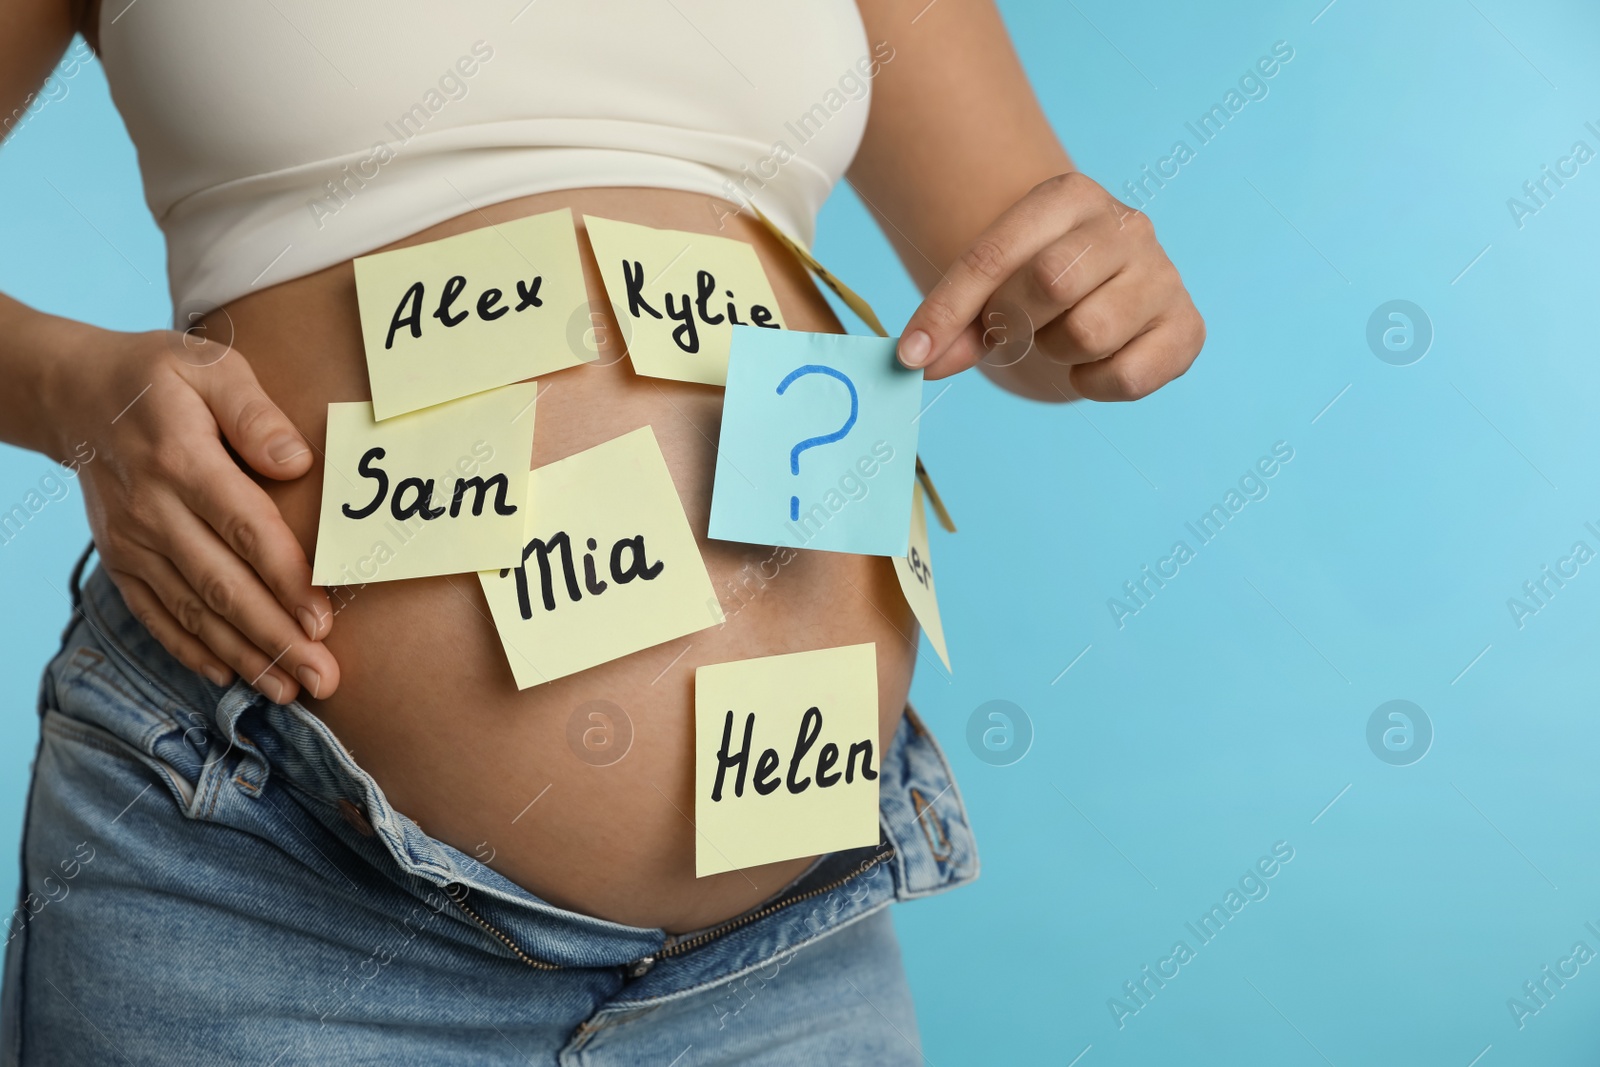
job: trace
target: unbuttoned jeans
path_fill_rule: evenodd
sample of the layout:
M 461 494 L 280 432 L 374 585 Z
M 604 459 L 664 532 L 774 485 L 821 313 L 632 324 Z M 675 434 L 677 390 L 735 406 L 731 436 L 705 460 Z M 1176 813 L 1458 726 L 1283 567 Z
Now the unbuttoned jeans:
M 25 828 L 21 893 L 8 925 L 0 1051 L 6 1064 L 441 1064 L 892 1064 L 921 1062 L 914 1013 L 886 905 L 947 890 L 977 877 L 977 857 L 965 810 L 938 745 L 909 709 L 881 763 L 880 845 L 826 856 L 776 898 L 706 932 L 679 938 L 554 907 L 422 829 L 393 807 L 322 722 L 300 704 L 274 705 L 239 681 L 224 690 L 179 665 L 130 614 L 110 580 L 97 569 L 84 584 L 61 651 L 46 669 L 41 689 L 42 727 Z

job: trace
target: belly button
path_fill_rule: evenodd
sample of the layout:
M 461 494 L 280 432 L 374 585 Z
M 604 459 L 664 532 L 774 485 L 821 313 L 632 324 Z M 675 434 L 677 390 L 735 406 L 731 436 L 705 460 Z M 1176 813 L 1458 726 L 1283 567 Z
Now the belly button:
M 375 830 L 362 809 L 356 804 L 345 798 L 339 798 L 336 805 L 347 823 L 359 833 L 368 837 L 374 836 Z

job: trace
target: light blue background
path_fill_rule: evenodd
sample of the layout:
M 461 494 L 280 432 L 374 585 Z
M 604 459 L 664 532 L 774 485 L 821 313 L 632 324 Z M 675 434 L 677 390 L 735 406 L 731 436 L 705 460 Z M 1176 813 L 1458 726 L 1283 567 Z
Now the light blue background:
M 1558 158 L 1600 117 L 1600 10 L 1576 3 L 1452 0 L 1205 4 L 1003 3 L 1038 91 L 1080 167 L 1115 190 L 1155 161 L 1279 39 L 1296 57 L 1153 200 L 1148 211 L 1210 325 L 1207 349 L 1189 376 L 1134 406 L 1035 407 L 964 374 L 921 420 L 921 451 L 962 528 L 933 545 L 956 676 L 921 672 L 914 698 L 950 750 L 981 840 L 985 874 L 973 888 L 897 910 L 930 1063 L 1576 1065 L 1600 1057 L 1600 965 L 1590 964 L 1519 1032 L 1505 1002 L 1600 924 L 1595 697 L 1600 571 L 1587 567 L 1519 630 L 1505 602 L 1570 548 L 1600 516 L 1593 241 L 1600 221 L 1600 164 L 1589 164 L 1519 230 L 1505 202 Z M 142 204 L 132 151 L 93 66 L 3 149 L 0 289 L 52 311 L 123 329 L 167 323 L 161 242 Z M 5 707 L 0 825 L 13 848 L 33 741 L 35 680 L 68 610 L 59 592 L 86 530 L 74 491 L 0 551 Z M 1106 1003 L 1280 839 L 1296 850 L 1271 887 L 1119 1031 Z M 1279 440 L 1295 448 L 1294 461 L 1121 630 L 1105 606 Z M 916 296 L 857 201 L 842 189 L 825 209 L 817 254 L 898 327 Z M 1425 359 L 1404 368 L 1379 361 L 1364 341 L 1368 314 L 1396 297 L 1426 308 L 1437 334 Z M 981 763 L 965 746 L 968 714 L 997 697 L 1017 702 L 1035 726 L 1033 749 L 1011 767 Z M 1397 697 L 1424 707 L 1437 732 L 1430 753 L 1411 767 L 1381 763 L 1364 739 L 1370 712 Z M 0 455 L 0 509 L 21 498 L 48 465 L 14 450 Z

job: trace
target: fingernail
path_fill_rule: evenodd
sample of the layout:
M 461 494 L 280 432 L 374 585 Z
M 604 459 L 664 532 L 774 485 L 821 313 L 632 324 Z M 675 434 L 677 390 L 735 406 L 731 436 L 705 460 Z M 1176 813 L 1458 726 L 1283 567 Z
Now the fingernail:
M 268 441 L 266 448 L 268 456 L 276 463 L 287 463 L 308 450 L 295 436 L 285 432 L 275 436 Z
M 296 610 L 297 618 L 308 638 L 313 641 L 317 640 L 318 621 L 316 616 L 309 608 L 301 607 Z
M 207 678 L 220 688 L 227 688 L 232 683 L 232 673 L 222 668 L 209 664 L 201 669 Z
M 308 691 L 314 699 L 319 698 L 321 681 L 320 674 L 308 666 L 301 666 L 295 673 L 301 685 Z
M 275 704 L 282 704 L 285 691 L 283 683 L 273 676 L 267 674 L 258 679 L 254 687 Z
M 924 331 L 915 330 L 901 337 L 898 347 L 898 354 L 901 361 L 905 366 L 914 368 L 920 366 L 927 360 L 931 346 L 931 339 Z

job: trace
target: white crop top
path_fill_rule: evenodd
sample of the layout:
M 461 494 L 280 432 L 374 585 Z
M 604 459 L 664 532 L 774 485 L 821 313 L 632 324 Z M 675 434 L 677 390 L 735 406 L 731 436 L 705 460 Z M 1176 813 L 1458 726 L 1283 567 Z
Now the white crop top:
M 167 238 L 169 277 L 177 326 L 243 294 L 334 265 L 483 205 L 544 191 L 603 186 L 664 187 L 755 205 L 805 246 L 813 239 L 816 212 L 855 154 L 869 113 L 870 76 L 892 52 L 875 57 L 851 0 L 140 0 L 104 0 L 99 46 L 113 97 L 136 147 L 148 206 Z

